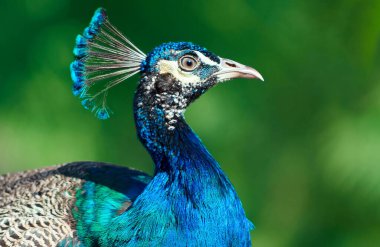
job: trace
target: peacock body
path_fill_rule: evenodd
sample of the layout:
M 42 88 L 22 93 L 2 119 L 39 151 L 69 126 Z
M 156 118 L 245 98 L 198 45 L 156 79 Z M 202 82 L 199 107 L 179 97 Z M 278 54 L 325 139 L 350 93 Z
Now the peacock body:
M 94 112 L 99 119 L 108 119 L 111 113 L 106 103 L 108 90 L 137 73 L 142 74 L 134 98 L 134 115 L 138 137 L 153 159 L 156 168 L 153 177 L 137 170 L 96 162 L 77 162 L 44 169 L 0 176 L 0 246 L 251 246 L 249 231 L 254 227 L 246 217 L 241 203 L 232 185 L 215 160 L 185 121 L 184 114 L 186 108 L 207 90 L 219 83 L 237 77 L 263 79 L 256 70 L 227 59 L 223 59 L 202 47 L 189 42 L 173 42 L 162 44 L 146 55 L 121 34 L 109 21 L 104 9 L 98 9 L 84 33 L 77 37 L 74 52 L 76 59 L 71 65 L 71 73 L 73 81 L 73 93 L 80 98 L 84 107 Z

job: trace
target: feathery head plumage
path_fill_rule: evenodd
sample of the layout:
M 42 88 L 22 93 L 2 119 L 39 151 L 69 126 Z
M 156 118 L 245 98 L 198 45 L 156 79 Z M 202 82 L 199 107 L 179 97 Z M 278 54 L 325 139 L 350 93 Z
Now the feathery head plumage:
M 71 65 L 71 74 L 73 82 L 73 94 L 81 99 L 84 108 L 93 111 L 99 119 L 106 119 L 110 117 L 110 111 L 106 102 L 108 90 L 132 76 L 140 72 L 143 74 L 140 83 L 146 85 L 138 89 L 145 90 L 145 94 L 160 93 L 166 95 L 180 95 L 186 102 L 180 108 L 186 108 L 191 102 L 208 89 L 219 82 L 239 77 L 248 78 L 258 78 L 262 80 L 262 76 L 254 69 L 230 60 L 221 58 L 205 48 L 190 42 L 169 42 L 156 47 L 147 56 L 134 45 L 119 31 L 111 24 L 104 9 L 98 8 L 95 13 L 89 25 L 82 34 L 77 36 L 76 43 L 74 50 L 75 60 Z
M 77 36 L 74 50 L 75 60 L 71 65 L 71 74 L 73 82 L 73 94 L 82 98 L 82 104 L 85 108 L 94 112 L 99 119 L 107 119 L 110 115 L 110 111 L 106 103 L 106 99 L 109 89 L 127 79 L 140 71 L 141 62 L 146 58 L 145 54 L 136 47 L 111 24 L 104 9 L 100 8 L 96 10 L 88 27 L 84 30 L 83 34 Z

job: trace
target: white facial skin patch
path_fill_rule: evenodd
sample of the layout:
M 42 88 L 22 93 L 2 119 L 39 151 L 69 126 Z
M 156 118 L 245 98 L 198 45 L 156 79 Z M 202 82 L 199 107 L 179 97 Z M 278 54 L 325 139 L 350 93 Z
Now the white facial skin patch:
M 206 56 L 202 53 L 198 51 L 195 51 L 195 52 L 200 60 L 205 64 L 212 66 L 215 66 L 220 65 L 218 63 L 212 60 Z
M 169 73 L 173 75 L 177 80 L 185 84 L 191 84 L 198 83 L 201 81 L 200 77 L 189 72 L 184 71 L 179 68 L 178 63 L 177 61 L 161 60 L 160 60 L 157 65 L 158 65 L 159 73 L 162 74 Z
M 179 66 L 177 61 L 164 60 L 160 60 L 157 65 L 160 73 L 161 74 L 169 73 L 173 75 L 176 79 L 184 84 L 191 84 L 198 83 L 202 82 L 202 80 L 199 76 L 195 75 L 190 71 L 183 71 Z M 194 51 L 197 55 L 200 61 L 204 64 L 206 64 L 212 66 L 219 66 L 219 64 L 206 56 L 202 53 L 198 51 Z

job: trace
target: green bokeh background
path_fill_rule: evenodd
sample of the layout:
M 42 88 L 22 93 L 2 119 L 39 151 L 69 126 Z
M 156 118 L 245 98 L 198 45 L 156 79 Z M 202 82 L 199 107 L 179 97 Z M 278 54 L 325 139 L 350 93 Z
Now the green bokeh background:
M 202 45 L 219 55 L 254 67 L 262 73 L 267 81 L 235 80 L 212 89 L 187 110 L 187 119 L 233 182 L 244 205 L 247 215 L 257 225 L 251 236 L 255 246 L 377 246 L 380 241 L 380 10 L 380 0 L 342 0 L 330 1 L 310 0 L 276 1 L 258 0 L 134 1 L 2 0 L 0 4 L 0 47 L 1 51 L 0 82 L 0 173 L 18 171 L 78 160 L 96 160 L 128 165 L 151 173 L 153 169 L 152 161 L 137 139 L 134 127 L 131 103 L 138 76 L 112 90 L 109 97 L 110 105 L 115 113 L 109 121 L 99 121 L 81 107 L 78 99 L 72 96 L 69 69 L 75 37 L 88 23 L 95 9 L 100 6 L 107 8 L 111 21 L 145 52 L 162 42 L 173 41 L 192 41 Z

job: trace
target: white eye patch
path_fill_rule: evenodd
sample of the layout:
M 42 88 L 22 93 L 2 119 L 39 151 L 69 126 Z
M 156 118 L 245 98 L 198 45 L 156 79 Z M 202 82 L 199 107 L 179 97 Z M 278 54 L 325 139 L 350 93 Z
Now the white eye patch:
M 206 56 L 202 53 L 198 51 L 195 51 L 195 52 L 202 63 L 212 66 L 214 66 L 218 65 L 218 63 L 212 60 Z
M 178 63 L 177 61 L 161 60 L 157 64 L 160 75 L 161 74 L 169 73 L 171 74 L 179 81 L 185 84 L 193 84 L 198 83 L 201 81 L 200 77 L 189 72 L 184 71 L 179 68 Z
M 184 71 L 180 69 L 177 61 L 164 60 L 160 60 L 157 65 L 160 74 L 170 73 L 171 74 L 179 81 L 185 84 L 193 84 L 197 83 L 202 82 L 202 80 L 199 76 L 195 75 L 190 72 Z M 194 51 L 197 55 L 200 61 L 204 64 L 211 66 L 218 66 L 219 64 L 206 56 L 202 53 L 198 51 Z

